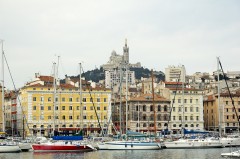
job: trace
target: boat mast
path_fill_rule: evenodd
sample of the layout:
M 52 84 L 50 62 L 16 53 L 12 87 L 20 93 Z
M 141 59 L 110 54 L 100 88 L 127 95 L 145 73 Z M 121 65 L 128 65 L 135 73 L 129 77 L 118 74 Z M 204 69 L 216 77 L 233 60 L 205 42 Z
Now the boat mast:
M 220 111 L 221 113 L 220 104 L 220 79 L 219 64 L 219 57 L 217 57 L 217 66 L 218 80 L 218 107 L 219 115 L 218 113 L 219 121 L 219 137 L 221 137 L 221 132 L 222 134 L 221 130 L 222 132 L 221 125 L 221 117 L 220 113 L 221 115 Z
M 128 126 L 128 122 L 127 124 L 128 120 L 128 75 L 127 64 L 126 66 L 126 132 L 125 132 L 127 135 Z
M 3 40 L 1 40 L 2 44 L 2 131 L 5 132 L 5 114 L 4 99 L 4 57 L 3 44 Z
M 80 128 L 83 132 L 83 113 L 82 98 L 82 82 L 81 77 L 82 71 L 81 73 L 82 69 L 81 71 L 82 67 L 80 62 L 79 64 L 80 71 L 79 74 L 79 84 L 80 98 L 80 119 L 79 117 L 80 121 Z
M 152 85 L 152 101 L 154 113 L 154 135 L 156 139 L 156 113 L 155 104 L 154 93 L 154 89 L 153 76 L 153 70 L 151 70 Z
M 54 61 L 53 66 L 53 74 L 54 72 L 53 76 L 54 74 L 53 81 L 53 117 L 54 115 L 53 122 L 53 135 L 56 135 L 54 134 L 55 130 L 55 120 L 56 116 L 55 118 L 56 112 L 55 108 L 56 110 L 56 73 L 55 68 L 56 64 Z
M 182 136 L 184 136 L 184 126 L 185 128 L 184 121 L 184 73 L 182 73 Z
M 120 64 L 120 109 L 119 107 L 120 111 L 119 109 L 119 115 L 120 129 L 120 137 L 122 134 L 122 64 Z

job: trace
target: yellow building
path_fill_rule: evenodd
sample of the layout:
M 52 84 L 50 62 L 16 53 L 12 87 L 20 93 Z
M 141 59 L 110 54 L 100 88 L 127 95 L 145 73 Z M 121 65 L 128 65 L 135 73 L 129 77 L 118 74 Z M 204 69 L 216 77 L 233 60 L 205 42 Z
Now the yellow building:
M 80 131 L 80 129 L 83 129 L 84 135 L 97 134 L 102 133 L 102 129 L 104 131 L 108 130 L 108 134 L 111 129 L 107 129 L 108 124 L 111 113 L 111 91 L 112 90 L 98 87 L 94 88 L 85 85 L 80 93 L 80 88 L 70 84 L 57 84 L 56 93 L 54 91 L 53 82 L 54 78 L 50 76 L 41 76 L 37 75 L 36 80 L 29 83 L 20 90 L 21 106 L 23 109 L 23 115 L 20 114 L 18 117 L 19 121 L 25 115 L 25 124 L 24 126 L 26 135 L 43 136 L 49 136 L 53 131 L 54 126 L 55 130 L 61 133 L 68 134 L 73 134 Z M 19 125 L 19 131 L 23 131 L 23 126 Z M 54 105 L 54 95 L 55 93 L 56 101 Z M 55 110 L 53 109 L 55 104 Z M 53 118 L 55 113 L 55 119 Z M 82 97 L 82 100 L 79 99 Z
M 220 98 L 218 101 L 218 95 L 216 94 L 206 96 L 204 100 L 204 116 L 205 126 L 206 130 L 213 131 L 219 131 L 219 127 L 221 128 L 221 132 L 224 134 L 226 133 L 239 132 L 239 124 L 238 120 L 240 117 L 240 91 L 235 91 L 237 92 L 231 92 L 231 95 L 234 102 L 234 108 L 229 94 L 230 93 L 220 93 Z

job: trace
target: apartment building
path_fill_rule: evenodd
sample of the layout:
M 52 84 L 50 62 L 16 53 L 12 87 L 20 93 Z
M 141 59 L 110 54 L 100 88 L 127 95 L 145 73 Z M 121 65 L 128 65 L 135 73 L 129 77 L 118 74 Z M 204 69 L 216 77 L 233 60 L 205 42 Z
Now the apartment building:
M 49 136 L 53 131 L 54 126 L 55 130 L 61 133 L 68 134 L 73 134 L 80 131 L 80 129 L 83 129 L 84 135 L 95 134 L 99 134 L 104 131 L 111 130 L 108 126 L 107 122 L 108 123 L 110 119 L 111 109 L 111 90 L 105 88 L 95 87 L 97 88 L 87 87 L 82 87 L 82 90 L 80 91 L 79 87 L 69 84 L 63 84 L 57 83 L 56 91 L 54 91 L 53 83 L 54 79 L 52 76 L 45 76 L 37 75 L 35 80 L 30 82 L 25 86 L 20 89 L 21 106 L 23 110 L 23 114 L 19 110 L 18 112 L 18 119 L 20 122 L 22 118 L 25 118 L 25 126 L 24 124 L 25 132 L 24 130 L 25 135 L 44 136 Z M 19 123 L 18 128 L 19 130 L 23 131 L 23 127 Z M 20 110 L 20 103 L 17 109 Z
M 166 68 L 165 69 L 165 81 L 172 82 L 170 81 L 175 82 L 184 82 L 186 81 L 185 77 L 186 75 L 186 71 L 184 65 L 181 65 L 177 66 L 170 66 Z
M 210 95 L 204 97 L 204 119 L 205 123 L 204 126 L 206 130 L 213 131 L 219 131 L 219 126 L 221 129 L 221 133 L 225 134 L 226 133 L 239 132 L 239 124 L 238 119 L 240 119 L 240 91 L 239 89 L 235 91 L 231 91 L 231 95 L 233 100 L 233 105 L 229 94 L 227 91 L 220 93 L 220 97 L 218 99 L 218 94 L 214 94 Z
M 171 100 L 171 126 L 170 126 L 173 133 L 180 133 L 182 128 L 193 130 L 203 130 L 204 128 L 203 111 L 203 91 L 198 89 L 192 88 L 187 88 L 186 85 L 181 82 L 163 82 L 156 88 L 156 92 L 157 92 L 167 99 Z
M 160 132 L 168 127 L 169 118 L 170 106 L 170 101 L 160 96 L 155 94 L 154 97 L 154 101 L 153 99 L 153 95 L 151 94 L 142 94 L 141 96 L 135 97 L 130 98 L 127 102 L 127 107 L 126 106 L 126 100 L 122 101 L 122 103 L 118 102 L 112 105 L 113 124 L 114 124 L 118 131 L 120 131 L 120 124 L 121 126 L 122 132 L 125 133 L 126 127 L 127 124 L 127 129 L 130 130 L 143 133 L 147 133 L 149 134 L 154 132 L 154 117 L 156 121 L 156 132 Z M 122 113 L 120 113 L 120 110 L 122 110 Z M 155 116 L 154 113 L 154 109 L 155 111 Z M 127 113 L 127 117 L 126 119 L 126 115 Z M 127 112 L 126 109 L 127 108 Z

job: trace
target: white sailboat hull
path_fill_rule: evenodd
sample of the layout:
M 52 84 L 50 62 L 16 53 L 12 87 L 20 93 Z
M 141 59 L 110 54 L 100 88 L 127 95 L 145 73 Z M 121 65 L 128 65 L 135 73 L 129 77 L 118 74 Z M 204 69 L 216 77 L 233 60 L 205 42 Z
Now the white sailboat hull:
M 240 150 L 236 151 L 228 153 L 221 153 L 221 156 L 224 157 L 240 157 Z
M 154 150 L 161 149 L 161 145 L 159 143 L 149 142 L 138 142 L 132 141 L 134 142 L 128 141 L 114 141 L 110 142 L 100 143 L 99 142 L 98 147 L 101 151 L 102 150 Z
M 164 142 L 164 144 L 166 147 L 167 148 L 173 149 L 190 148 L 192 149 L 197 148 L 222 148 L 223 146 L 223 144 L 219 141 L 218 140 L 216 141 L 212 140 L 214 141 L 204 140 L 193 140 L 183 139 L 181 140 L 174 141 L 168 142 Z
M 0 153 L 4 153 L 17 152 L 21 152 L 21 148 L 20 150 L 19 146 L 15 145 L 0 145 Z
M 222 137 L 224 138 L 220 138 L 220 142 L 222 143 L 224 147 L 229 147 L 240 146 L 240 137 L 234 138 L 224 137 L 226 138 Z

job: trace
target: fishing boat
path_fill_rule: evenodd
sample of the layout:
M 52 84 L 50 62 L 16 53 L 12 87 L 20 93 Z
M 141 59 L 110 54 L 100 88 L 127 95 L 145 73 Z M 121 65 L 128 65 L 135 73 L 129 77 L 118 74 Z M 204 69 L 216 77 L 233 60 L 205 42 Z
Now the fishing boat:
M 81 142 L 82 138 L 82 136 L 55 136 L 54 135 L 53 140 L 49 140 L 48 142 L 44 143 L 32 144 L 32 148 L 34 152 L 57 152 L 61 151 L 68 152 L 68 151 L 73 152 L 71 151 L 78 152 L 82 152 L 91 151 L 95 150 L 94 147 L 88 144 Z

